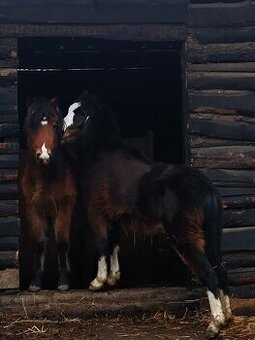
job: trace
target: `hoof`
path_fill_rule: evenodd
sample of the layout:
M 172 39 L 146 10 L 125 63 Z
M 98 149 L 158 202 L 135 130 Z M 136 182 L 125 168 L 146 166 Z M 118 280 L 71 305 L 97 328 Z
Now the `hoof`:
M 102 289 L 103 289 L 104 285 L 104 282 L 100 281 L 96 278 L 90 283 L 89 290 L 92 291 L 98 291 Z
M 117 273 L 110 273 L 110 274 L 107 279 L 107 285 L 111 287 L 112 287 L 117 285 L 120 279 L 120 272 L 115 272 Z
M 66 291 L 70 289 L 70 286 L 67 284 L 62 284 L 58 285 L 57 289 L 60 291 Z
M 207 339 L 213 339 L 217 337 L 219 333 L 219 326 L 218 326 L 213 322 L 211 322 L 208 327 L 207 329 L 206 336 Z
M 41 290 L 41 287 L 39 285 L 31 284 L 28 289 L 29 292 L 37 292 Z

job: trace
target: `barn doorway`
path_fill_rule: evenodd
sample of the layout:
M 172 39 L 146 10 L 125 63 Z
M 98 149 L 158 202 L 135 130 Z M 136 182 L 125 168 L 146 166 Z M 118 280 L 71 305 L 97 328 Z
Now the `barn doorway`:
M 182 85 L 181 44 L 177 42 L 148 42 L 116 41 L 96 39 L 76 38 L 25 38 L 19 40 L 18 50 L 19 54 L 18 87 L 20 122 L 24 125 L 26 101 L 27 96 L 38 96 L 59 97 L 62 112 L 67 112 L 68 107 L 85 88 L 103 96 L 111 107 L 121 128 L 121 133 L 126 142 L 141 150 L 145 154 L 157 161 L 180 164 L 184 162 L 184 136 L 182 108 Z M 123 230 L 123 239 L 120 258 L 122 269 L 122 286 L 129 286 L 145 284 L 180 284 L 186 272 L 174 253 L 162 237 L 135 237 Z M 88 259 L 89 255 L 85 254 L 83 260 L 77 260 L 79 251 L 85 248 L 80 245 L 73 252 L 74 286 L 81 287 L 86 286 L 93 271 L 93 260 Z M 22 231 L 20 248 L 21 266 L 21 288 L 26 288 L 31 269 L 29 250 L 26 244 L 27 235 Z M 47 288 L 54 288 L 54 267 L 57 263 L 49 259 L 49 279 L 46 283 Z M 81 271 L 79 267 L 86 262 L 87 273 L 80 277 Z M 24 136 L 20 135 L 21 153 L 26 147 Z M 24 217 L 21 222 L 25 224 Z

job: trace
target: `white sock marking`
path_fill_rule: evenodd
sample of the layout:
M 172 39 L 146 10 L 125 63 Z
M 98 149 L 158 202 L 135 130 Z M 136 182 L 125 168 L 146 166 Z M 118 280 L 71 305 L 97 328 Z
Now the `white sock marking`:
M 226 320 L 230 320 L 232 317 L 232 313 L 231 309 L 229 296 L 224 294 L 224 293 L 221 289 L 220 292 L 220 298 L 223 309 L 223 310 Z
M 90 289 L 93 290 L 98 290 L 102 288 L 107 279 L 107 267 L 106 258 L 107 257 L 103 256 L 99 258 L 98 263 L 98 270 L 96 278 L 90 283 Z
M 120 249 L 118 245 L 117 245 L 113 248 L 113 252 L 111 256 L 110 257 L 110 271 L 112 275 L 117 274 L 115 273 L 119 273 L 120 270 L 118 258 L 118 254 Z
M 73 123 L 75 113 L 74 112 L 77 108 L 81 106 L 81 102 L 76 102 L 71 105 L 70 106 L 68 110 L 68 114 L 65 116 L 64 121 L 64 131 L 65 131 L 67 127 L 71 126 Z
M 208 298 L 211 312 L 213 318 L 216 322 L 220 324 L 224 324 L 225 320 L 223 310 L 220 299 L 218 298 L 216 299 L 214 295 L 211 291 L 208 290 L 207 293 Z

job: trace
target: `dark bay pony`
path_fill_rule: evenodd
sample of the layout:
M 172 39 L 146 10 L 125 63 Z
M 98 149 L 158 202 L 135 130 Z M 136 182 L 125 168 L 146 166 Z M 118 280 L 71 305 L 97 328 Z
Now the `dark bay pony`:
M 29 287 L 29 291 L 37 291 L 41 289 L 42 283 L 42 277 L 44 270 L 44 257 L 48 228 L 54 228 L 55 239 L 58 255 L 59 272 L 58 287 L 59 290 L 67 290 L 69 287 L 69 281 L 68 274 L 69 268 L 67 251 L 68 253 L 71 218 L 76 198 L 76 188 L 73 176 L 62 149 L 61 144 L 63 121 L 60 114 L 56 97 L 50 100 L 46 98 L 35 98 L 28 101 L 27 115 L 25 125 L 25 129 L 27 140 L 27 155 L 24 172 L 22 178 L 22 188 L 25 204 L 25 212 L 28 223 L 29 232 L 32 238 L 33 246 L 34 259 L 32 280 Z
M 206 287 L 212 316 L 212 320 L 207 331 L 207 337 L 211 338 L 217 335 L 221 326 L 232 318 L 228 293 L 227 272 L 222 261 L 220 246 L 221 242 L 221 201 L 218 193 L 206 177 L 197 170 L 186 166 L 169 165 L 153 162 L 123 144 L 119 139 L 118 130 L 112 114 L 103 101 L 88 92 L 84 92 L 80 99 L 70 107 L 69 112 L 65 120 L 67 127 L 64 134 L 64 141 L 69 152 L 77 161 L 77 174 L 85 219 L 97 238 L 98 268 L 97 277 L 90 283 L 90 289 L 95 290 L 101 289 L 105 284 L 115 285 L 120 277 L 120 270 L 118 260 L 118 225 L 129 225 L 136 231 L 154 232 L 159 226 L 163 226 L 172 246 L 189 269 L 195 273 Z M 110 272 L 108 275 L 106 259 L 110 254 Z

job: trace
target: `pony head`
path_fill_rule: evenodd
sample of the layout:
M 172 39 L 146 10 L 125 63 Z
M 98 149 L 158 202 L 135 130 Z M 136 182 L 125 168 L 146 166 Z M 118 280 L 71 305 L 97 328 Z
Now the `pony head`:
M 39 98 L 28 98 L 27 103 L 27 115 L 25 123 L 25 127 L 27 138 L 27 145 L 30 152 L 35 158 L 38 163 L 43 164 L 49 164 L 54 156 L 62 136 L 62 121 L 59 109 L 58 103 L 58 99 L 54 98 L 49 100 L 43 96 Z

